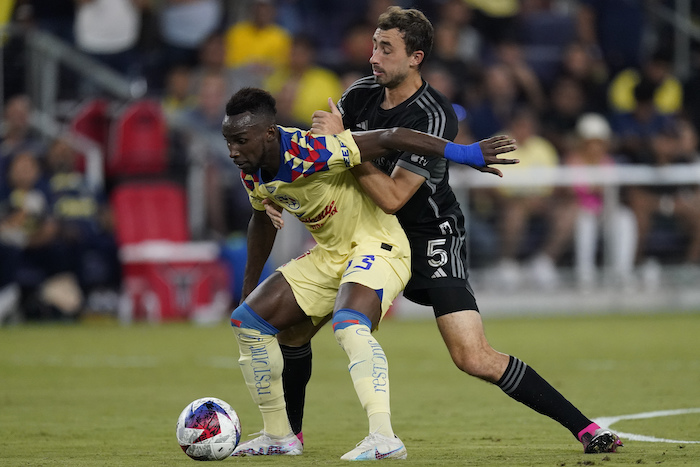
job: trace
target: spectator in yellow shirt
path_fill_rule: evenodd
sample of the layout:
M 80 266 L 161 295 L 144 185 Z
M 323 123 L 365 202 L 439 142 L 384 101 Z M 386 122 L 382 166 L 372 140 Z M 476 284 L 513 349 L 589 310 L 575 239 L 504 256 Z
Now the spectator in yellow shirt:
M 635 87 L 643 80 L 653 83 L 654 87 L 653 101 L 655 109 L 660 113 L 666 115 L 676 114 L 681 110 L 683 103 L 683 88 L 679 79 L 673 75 L 670 55 L 662 51 L 657 51 L 643 65 L 641 70 L 630 68 L 623 70 L 614 77 L 608 88 L 608 97 L 611 110 L 618 113 L 625 113 L 633 111 L 637 104 L 634 93 Z
M 265 83 L 266 89 L 278 99 L 278 108 L 280 123 L 295 126 L 310 127 L 312 123 L 312 114 L 318 109 L 327 110 L 329 96 L 336 103 L 344 91 L 339 78 L 335 73 L 316 64 L 315 59 L 315 48 L 311 39 L 305 36 L 296 36 L 293 41 L 289 65 L 274 72 Z
M 226 51 L 225 62 L 226 66 L 234 68 L 247 67 L 254 73 L 264 77 L 268 75 L 277 68 L 287 65 L 289 58 L 292 40 L 288 31 L 275 24 L 276 6 L 273 0 L 254 0 L 251 9 L 251 19 L 238 22 L 229 27 L 225 34 L 225 45 Z

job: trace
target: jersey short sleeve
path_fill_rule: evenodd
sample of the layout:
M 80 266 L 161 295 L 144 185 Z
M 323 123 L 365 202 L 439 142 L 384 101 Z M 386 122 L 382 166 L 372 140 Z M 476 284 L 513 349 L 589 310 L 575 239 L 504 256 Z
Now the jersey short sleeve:
M 428 180 L 435 178 L 434 173 L 437 168 L 441 178 L 444 174 L 446 166 L 446 160 L 442 157 L 420 155 L 409 152 L 402 152 L 399 156 L 396 165 L 423 177 Z M 438 131 L 431 125 L 428 116 L 421 116 L 421 118 L 416 119 L 415 123 L 411 126 L 412 129 L 441 137 L 444 131 Z

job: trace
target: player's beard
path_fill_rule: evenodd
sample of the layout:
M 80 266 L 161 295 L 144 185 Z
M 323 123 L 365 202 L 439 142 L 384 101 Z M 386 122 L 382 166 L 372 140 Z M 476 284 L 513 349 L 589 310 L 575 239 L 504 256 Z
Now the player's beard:
M 407 73 L 399 73 L 390 75 L 384 72 L 384 76 L 380 77 L 375 76 L 375 82 L 387 88 L 392 89 L 399 86 L 407 77 Z

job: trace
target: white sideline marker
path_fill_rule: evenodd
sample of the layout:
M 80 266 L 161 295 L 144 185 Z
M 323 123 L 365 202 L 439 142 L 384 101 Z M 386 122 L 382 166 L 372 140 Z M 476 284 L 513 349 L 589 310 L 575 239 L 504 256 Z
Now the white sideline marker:
M 622 420 L 631 420 L 653 418 L 678 415 L 682 415 L 696 413 L 700 413 L 700 408 L 689 408 L 687 409 L 682 409 L 646 412 L 634 414 L 608 417 L 600 417 L 592 420 L 596 423 L 601 426 L 610 428 L 612 424 Z M 618 432 L 616 430 L 617 435 L 621 438 L 633 441 L 658 442 L 685 444 L 700 444 L 700 441 L 666 439 L 649 436 L 630 433 Z

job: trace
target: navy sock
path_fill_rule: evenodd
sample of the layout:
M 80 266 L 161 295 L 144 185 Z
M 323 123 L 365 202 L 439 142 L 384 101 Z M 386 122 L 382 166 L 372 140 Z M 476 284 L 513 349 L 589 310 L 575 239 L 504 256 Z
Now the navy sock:
M 592 422 L 587 418 L 533 369 L 515 357 L 510 356 L 510 360 L 507 368 L 500 380 L 496 383 L 508 396 L 538 412 L 551 418 L 558 422 L 568 429 L 575 437 Z
M 310 342 L 298 347 L 280 345 L 284 360 L 283 381 L 287 413 L 292 430 L 296 435 L 302 431 L 302 427 L 305 399 L 305 390 L 311 376 L 312 364 L 312 354 Z

